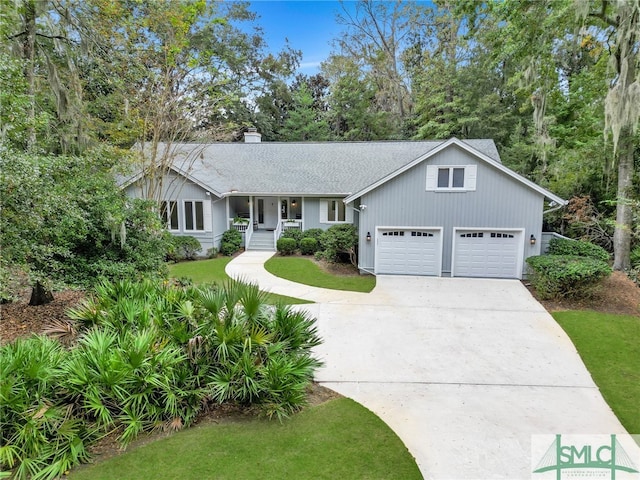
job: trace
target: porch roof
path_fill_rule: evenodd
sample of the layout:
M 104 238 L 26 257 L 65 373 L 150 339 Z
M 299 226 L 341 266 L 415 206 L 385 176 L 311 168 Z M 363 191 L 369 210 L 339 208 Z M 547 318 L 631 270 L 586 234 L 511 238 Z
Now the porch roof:
M 346 196 L 362 189 L 417 159 L 442 144 L 444 141 L 334 142 L 311 143 L 236 143 L 180 144 L 170 145 L 176 171 L 205 186 L 218 195 L 319 195 Z M 499 163 L 500 159 L 492 139 L 463 141 Z M 131 178 L 127 185 L 136 178 Z

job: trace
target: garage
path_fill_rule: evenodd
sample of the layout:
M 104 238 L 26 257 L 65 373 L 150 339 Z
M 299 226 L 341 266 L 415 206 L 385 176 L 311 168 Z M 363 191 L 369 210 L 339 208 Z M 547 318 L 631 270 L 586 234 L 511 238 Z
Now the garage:
M 375 274 L 426 275 L 437 276 L 441 275 L 442 255 L 442 229 L 430 227 L 378 227 L 376 234 L 376 263 Z
M 508 230 L 504 229 L 464 229 L 454 228 L 452 272 L 452 276 L 461 277 L 520 278 L 522 271 L 523 245 L 523 229 Z

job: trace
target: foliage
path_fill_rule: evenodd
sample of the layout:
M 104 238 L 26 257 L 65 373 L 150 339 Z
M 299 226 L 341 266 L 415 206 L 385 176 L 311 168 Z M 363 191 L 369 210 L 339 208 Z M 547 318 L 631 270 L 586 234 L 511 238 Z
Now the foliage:
M 176 262 L 184 260 L 195 260 L 198 253 L 202 251 L 202 248 L 199 241 L 194 236 L 172 236 L 170 244 L 170 250 L 167 256 L 168 260 Z
M 322 257 L 331 262 L 339 261 L 341 254 L 346 254 L 353 265 L 357 266 L 356 248 L 358 243 L 357 230 L 355 226 L 350 224 L 332 225 L 328 230 L 323 233 L 321 237 L 321 244 L 323 248 Z
M 12 470 L 16 478 L 54 478 L 88 457 L 86 448 L 99 436 L 115 430 L 124 446 L 143 432 L 156 428 L 179 429 L 192 423 L 199 411 L 211 401 L 258 405 L 267 416 L 283 417 L 299 410 L 306 400 L 305 390 L 320 362 L 311 355 L 311 349 L 320 343 L 313 317 L 285 306 L 267 307 L 264 295 L 257 286 L 230 281 L 223 287 L 181 287 L 149 281 L 101 282 L 96 288 L 95 296 L 68 312 L 81 330 L 79 339 L 68 351 L 56 341 L 43 337 L 17 341 L 0 349 L 0 370 L 3 380 L 0 393 L 3 408 L 0 414 L 1 431 L 0 467 Z
M 2 256 L 7 265 L 19 266 L 27 271 L 32 281 L 59 281 L 74 285 L 90 285 L 103 276 L 110 278 L 133 277 L 162 274 L 167 237 L 152 204 L 137 200 L 128 200 L 118 188 L 109 167 L 112 160 L 110 151 L 95 151 L 84 157 L 70 157 L 30 154 L 2 148 L 0 152 L 0 169 L 2 173 L 0 196 L 2 207 L 0 218 Z
M 300 250 L 303 255 L 313 255 L 319 248 L 318 242 L 315 238 L 307 237 L 303 237 L 300 242 Z
M 548 254 L 551 255 L 555 255 L 576 256 L 587 257 L 606 262 L 610 261 L 610 256 L 608 252 L 601 247 L 585 241 L 574 240 L 561 238 L 554 238 L 550 240 Z
M 640 318 L 636 316 L 616 315 L 592 311 L 564 311 L 553 313 L 553 316 L 571 339 L 584 363 L 605 400 L 628 432 L 640 432 L 640 417 L 638 416 L 637 401 L 640 395 L 640 364 L 637 360 L 640 356 L 640 344 L 637 340 L 640 336 Z
M 526 260 L 530 268 L 530 280 L 539 296 L 544 299 L 559 298 L 577 298 L 590 296 L 604 278 L 611 274 L 611 269 L 606 262 L 592 258 L 568 255 L 544 255 L 531 257 Z
M 221 244 L 220 253 L 227 256 L 231 256 L 235 253 L 240 250 L 243 241 L 243 237 L 241 233 L 237 230 L 232 228 L 224 232 L 221 239 Z
M 321 237 L 325 230 L 324 230 L 320 228 L 311 228 L 313 229 L 308 229 L 303 232 L 303 238 L 313 238 L 317 240 L 318 241 L 318 245 L 320 245 Z
M 306 258 L 274 256 L 265 263 L 265 269 L 269 272 L 274 275 L 294 282 L 317 287 L 329 289 L 371 293 L 376 284 L 376 277 L 372 275 L 358 275 L 354 268 L 353 275 L 334 274 L 320 267 L 316 262 Z
M 296 240 L 292 238 L 283 237 L 277 240 L 277 250 L 280 254 L 285 255 L 290 255 L 295 252 L 297 248 L 297 244 Z
M 285 238 L 294 239 L 296 243 L 296 248 L 299 248 L 300 242 L 304 235 L 304 234 L 301 229 L 295 228 L 291 228 L 289 229 L 283 230 L 282 235 L 281 233 L 281 238 Z

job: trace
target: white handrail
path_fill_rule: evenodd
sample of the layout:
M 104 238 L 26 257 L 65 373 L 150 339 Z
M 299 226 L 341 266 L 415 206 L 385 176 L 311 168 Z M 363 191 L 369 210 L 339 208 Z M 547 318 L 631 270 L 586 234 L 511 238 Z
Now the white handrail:
M 250 222 L 245 232 L 245 250 L 248 250 L 249 244 L 250 246 L 250 241 L 254 230 L 253 229 L 253 224 Z
M 280 237 L 281 233 L 282 233 L 283 223 L 280 219 L 277 222 L 276 228 L 274 231 L 274 242 L 273 246 L 277 249 L 277 241 Z

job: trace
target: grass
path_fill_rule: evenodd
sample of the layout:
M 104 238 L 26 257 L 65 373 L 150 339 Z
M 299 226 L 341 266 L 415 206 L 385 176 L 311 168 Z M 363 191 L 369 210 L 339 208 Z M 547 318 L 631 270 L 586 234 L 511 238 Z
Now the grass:
M 324 271 L 315 263 L 309 259 L 297 257 L 281 257 L 277 256 L 269 259 L 265 264 L 266 270 L 279 277 L 302 284 L 329 289 L 342 290 L 361 292 L 371 292 L 375 286 L 375 277 L 368 275 L 355 275 L 351 276 L 335 275 Z
M 640 434 L 640 417 L 638 407 L 640 396 L 640 318 L 631 316 L 608 314 L 592 311 L 568 311 L 552 313 L 554 317 L 571 339 L 605 399 L 627 431 L 632 434 Z
M 188 278 L 196 284 L 221 283 L 230 279 L 225 270 L 226 265 L 233 259 L 230 257 L 218 257 L 213 259 L 183 262 L 175 264 L 169 265 L 169 275 L 173 278 Z M 278 294 L 267 293 L 267 302 L 271 304 L 283 303 L 286 304 L 301 304 L 314 303 L 310 301 Z
M 422 479 L 421 475 L 413 458 L 398 437 L 374 414 L 350 399 L 340 398 L 310 408 L 282 422 L 253 419 L 234 423 L 208 424 L 185 430 L 169 437 L 137 448 L 93 466 L 83 468 L 69 475 L 71 480 L 179 479 L 184 480 L 216 479 L 221 480 L 305 478 L 312 479 Z

